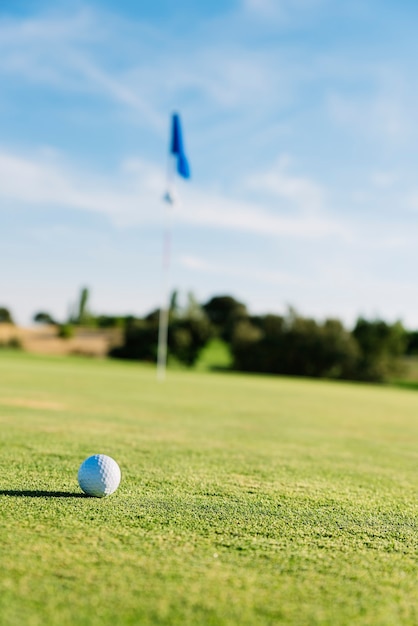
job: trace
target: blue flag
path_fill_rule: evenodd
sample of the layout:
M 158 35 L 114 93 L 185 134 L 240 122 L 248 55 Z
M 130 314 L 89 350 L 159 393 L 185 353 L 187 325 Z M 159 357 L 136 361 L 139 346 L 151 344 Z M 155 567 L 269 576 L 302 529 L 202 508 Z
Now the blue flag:
M 190 168 L 184 149 L 183 141 L 180 118 L 178 114 L 174 113 L 172 116 L 172 130 L 170 152 L 177 158 L 177 171 L 179 175 L 186 179 L 190 178 Z

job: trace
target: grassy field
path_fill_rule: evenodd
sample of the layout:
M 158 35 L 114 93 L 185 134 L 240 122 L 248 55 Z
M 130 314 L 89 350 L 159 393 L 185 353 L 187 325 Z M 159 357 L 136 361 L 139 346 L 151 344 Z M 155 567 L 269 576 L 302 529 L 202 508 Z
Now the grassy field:
M 418 623 L 418 393 L 410 390 L 281 378 L 177 371 L 171 373 L 165 385 L 156 383 L 154 369 L 141 365 L 67 357 L 44 357 L 4 351 L 0 351 L 0 622 L 1 626 L 198 625 L 414 625 Z M 84 498 L 77 485 L 77 470 L 84 458 L 99 451 L 117 459 L 124 475 L 118 492 L 105 499 Z

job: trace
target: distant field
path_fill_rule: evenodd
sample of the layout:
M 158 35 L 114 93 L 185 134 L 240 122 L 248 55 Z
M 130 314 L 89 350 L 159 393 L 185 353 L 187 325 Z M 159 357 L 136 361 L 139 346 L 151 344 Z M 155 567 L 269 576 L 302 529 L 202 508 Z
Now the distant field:
M 0 327 L 0 348 L 12 340 L 18 340 L 24 350 L 32 353 L 52 355 L 81 355 L 93 357 L 105 357 L 108 353 L 110 347 L 120 344 L 122 339 L 122 333 L 120 329 L 99 329 L 75 328 L 75 336 L 70 339 L 63 339 L 58 337 L 58 331 L 56 326 L 40 325 L 27 328 L 3 323 Z
M 410 390 L 281 378 L 178 371 L 171 372 L 165 384 L 156 383 L 154 368 L 135 364 L 70 357 L 51 357 L 0 350 L 0 626 L 192 625 L 245 626 L 286 624 L 298 626 L 325 625 L 415 626 L 418 622 L 418 393 Z M 98 451 L 111 455 L 120 463 L 123 477 L 119 491 L 104 500 L 82 497 L 75 478 L 82 459 Z

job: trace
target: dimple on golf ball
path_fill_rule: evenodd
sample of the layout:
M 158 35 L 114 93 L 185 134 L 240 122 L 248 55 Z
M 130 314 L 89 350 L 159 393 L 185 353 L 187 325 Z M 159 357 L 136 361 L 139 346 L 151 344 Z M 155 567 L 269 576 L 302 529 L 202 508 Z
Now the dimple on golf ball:
M 121 471 L 116 461 L 107 455 L 101 454 L 97 454 L 87 458 L 81 465 L 78 472 L 78 481 L 83 492 L 90 496 L 103 497 L 111 494 L 118 488 L 121 478 Z

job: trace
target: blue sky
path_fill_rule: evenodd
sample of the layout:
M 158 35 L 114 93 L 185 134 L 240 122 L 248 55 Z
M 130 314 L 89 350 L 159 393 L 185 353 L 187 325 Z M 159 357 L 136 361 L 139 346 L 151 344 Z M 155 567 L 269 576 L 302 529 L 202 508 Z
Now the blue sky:
M 181 113 L 193 179 L 179 183 L 180 205 L 174 209 L 171 285 L 204 301 L 215 294 L 229 293 L 245 302 L 253 312 L 284 312 L 289 305 L 314 318 L 338 317 L 351 325 L 358 315 L 404 321 L 410 327 L 418 327 L 418 179 L 418 90 L 416 73 L 418 5 L 408 0 L 231 0 L 204 2 L 157 0 L 143 2 L 15 0 L 0 7 L 0 246 L 3 270 L 0 280 L 0 305 L 9 306 L 19 322 L 28 324 L 33 313 L 43 308 L 63 320 L 82 285 L 90 287 L 94 312 L 144 314 L 160 301 L 163 204 L 170 115 L 175 110 Z

